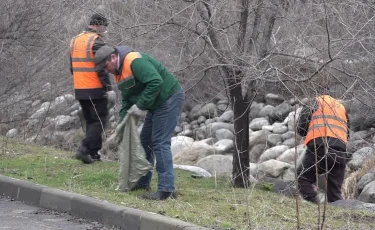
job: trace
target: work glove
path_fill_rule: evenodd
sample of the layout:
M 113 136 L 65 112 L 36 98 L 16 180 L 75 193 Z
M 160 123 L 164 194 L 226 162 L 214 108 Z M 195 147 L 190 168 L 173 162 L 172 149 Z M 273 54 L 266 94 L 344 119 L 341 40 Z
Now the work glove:
M 135 104 L 129 108 L 127 112 L 130 115 L 134 115 L 142 118 L 146 116 L 147 112 L 147 111 L 139 109 L 137 105 Z
M 116 103 L 116 95 L 115 91 L 111 90 L 109 92 L 108 90 L 106 94 L 108 101 L 107 109 L 108 107 L 109 109 L 113 107 Z

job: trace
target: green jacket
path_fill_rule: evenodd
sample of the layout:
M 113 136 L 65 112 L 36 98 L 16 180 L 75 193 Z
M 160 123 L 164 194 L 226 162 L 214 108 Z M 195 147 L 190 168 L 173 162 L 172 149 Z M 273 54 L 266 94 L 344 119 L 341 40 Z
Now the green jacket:
M 136 104 L 140 109 L 152 111 L 155 110 L 171 96 L 181 88 L 180 84 L 173 74 L 168 71 L 163 65 L 146 53 L 136 53 L 140 56 L 131 60 L 130 67 L 132 74 L 132 76 L 118 82 L 118 87 L 122 94 L 122 107 L 120 111 L 120 121 L 126 116 L 128 110 L 132 105 Z M 121 63 L 118 69 L 118 73 L 123 73 L 124 69 L 122 68 L 127 68 L 125 62 L 125 56 L 132 52 L 130 48 L 125 46 L 117 46 L 115 48 L 119 54 L 120 62 Z

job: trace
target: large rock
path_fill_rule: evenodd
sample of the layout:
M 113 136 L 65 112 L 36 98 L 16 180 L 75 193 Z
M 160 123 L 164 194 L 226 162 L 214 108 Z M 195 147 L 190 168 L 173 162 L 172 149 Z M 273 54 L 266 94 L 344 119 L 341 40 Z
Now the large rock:
M 273 112 L 274 114 L 275 107 L 271 105 L 268 105 L 264 106 L 261 110 L 258 115 L 258 117 L 272 117 Z
M 217 104 L 217 106 L 218 110 L 223 112 L 229 109 L 230 109 L 229 101 L 226 99 L 222 100 L 220 100 Z
M 297 194 L 297 190 L 294 188 L 293 183 L 294 182 L 287 182 L 277 178 L 265 177 L 259 179 L 259 182 L 257 186 L 258 187 L 262 189 L 269 190 L 269 191 L 279 193 L 284 195 L 293 197 Z
M 293 107 L 288 103 L 284 101 L 280 104 L 276 106 L 272 113 L 270 117 L 273 121 L 283 121 L 293 109 Z
M 358 194 L 362 194 L 361 193 L 366 185 L 372 182 L 373 181 L 375 181 L 375 173 L 368 173 L 366 174 L 361 178 L 357 184 L 357 190 Z
M 171 138 L 171 149 L 173 156 L 175 156 L 183 149 L 187 147 L 191 147 L 194 141 L 194 139 L 190 137 L 184 136 L 176 136 Z
M 282 145 L 286 145 L 290 147 L 291 148 L 296 147 L 294 146 L 298 145 L 298 139 L 297 142 L 296 142 L 295 138 L 291 138 L 289 139 L 288 139 L 282 142 Z
M 290 139 L 295 137 L 295 132 L 293 131 L 287 131 L 287 132 L 282 134 L 282 140 L 284 141 L 288 139 Z
M 255 118 L 260 117 L 259 114 L 261 110 L 264 106 L 264 104 L 262 103 L 253 102 L 250 108 L 249 119 L 251 120 Z
M 286 119 L 285 119 L 287 122 L 287 126 L 289 131 L 294 131 L 296 130 L 295 125 L 296 125 L 299 118 L 300 113 L 302 109 L 303 108 L 298 108 L 295 113 L 295 111 L 290 112 Z
M 287 126 L 282 125 L 274 126 L 273 124 L 273 130 L 271 131 L 275 134 L 284 134 L 288 132 L 288 130 Z
M 263 118 L 256 118 L 252 120 L 249 125 L 249 128 L 254 131 L 262 130 L 263 125 L 264 126 L 268 126 L 269 125 L 269 121 L 267 119 Z
M 233 122 L 234 112 L 231 110 L 227 110 L 229 111 L 224 112 L 218 119 L 219 122 Z
M 224 154 L 225 153 L 232 152 L 230 151 L 234 150 L 234 143 L 232 139 L 222 139 L 218 141 L 212 146 L 215 148 L 216 152 Z
M 188 117 L 189 117 L 190 120 L 194 120 L 198 118 L 201 114 L 200 115 L 200 111 L 204 106 L 204 104 L 198 104 L 194 106 L 189 113 Z
M 18 130 L 14 128 L 10 130 L 6 133 L 6 137 L 10 138 L 14 138 L 18 133 Z
M 265 95 L 265 100 L 267 105 L 271 105 L 275 106 L 280 104 L 281 103 L 285 100 L 282 96 L 270 93 L 269 93 Z
M 71 129 L 75 127 L 78 121 L 76 118 L 69 116 L 62 115 L 58 115 L 56 118 L 51 121 L 52 122 L 54 123 L 54 128 L 59 131 L 66 131 Z
M 330 203 L 329 204 L 333 206 L 343 207 L 348 208 L 355 210 L 363 210 L 375 213 L 375 204 L 368 203 L 357 200 L 340 200 Z
M 203 158 L 196 163 L 196 166 L 200 167 L 206 170 L 213 175 L 219 176 L 232 177 L 232 170 L 233 166 L 232 164 L 233 160 L 233 156 L 217 155 L 212 155 L 204 158 Z
M 260 157 L 267 148 L 267 145 L 265 143 L 261 143 L 251 147 L 249 151 L 249 158 L 251 163 L 256 163 L 258 162 Z
M 297 148 L 292 148 L 288 149 L 285 151 L 278 157 L 275 159 L 289 164 L 294 164 L 297 160 L 299 155 L 302 153 L 303 149 L 303 145 L 298 145 Z
M 375 203 L 375 181 L 372 181 L 364 187 L 362 192 L 361 193 L 358 198 L 358 200 L 368 203 Z
M 290 164 L 272 159 L 258 164 L 258 170 L 263 173 L 267 176 L 270 176 L 276 178 L 283 174 L 285 170 L 289 169 L 291 166 Z
M 267 138 L 270 133 L 271 135 L 271 132 L 266 130 L 258 130 L 260 131 L 255 131 L 250 134 L 249 141 L 249 147 L 251 148 L 256 145 L 259 144 L 266 144 L 267 142 Z
M 197 161 L 207 156 L 216 154 L 215 153 L 215 148 L 202 141 L 198 141 L 200 142 L 195 142 L 189 147 L 187 147 L 183 149 L 175 156 L 174 156 L 173 160 L 175 164 L 190 165 L 195 165 Z
M 209 103 L 205 105 L 199 110 L 199 113 L 198 111 L 199 116 L 204 116 L 208 118 L 216 117 L 218 115 L 217 110 L 217 106 L 213 103 Z
M 233 140 L 234 136 L 233 132 L 227 129 L 220 129 L 215 132 L 215 137 L 219 140 L 225 139 L 229 139 Z
M 267 143 L 272 147 L 281 143 L 282 143 L 282 136 L 279 134 L 271 134 L 269 135 L 268 135 L 267 139 Z
M 290 147 L 284 145 L 280 145 L 268 149 L 260 156 L 259 161 L 259 162 L 263 162 L 272 159 L 276 159 L 278 157 Z
M 374 157 L 374 149 L 370 147 L 364 147 L 360 149 L 353 153 L 352 158 L 348 163 L 348 167 L 352 170 L 356 170 L 360 169 L 367 160 L 373 157 Z
M 214 122 L 207 125 L 205 125 L 199 128 L 198 130 L 200 130 L 199 133 L 205 137 L 203 138 L 214 137 L 217 130 L 222 129 L 226 129 L 232 132 L 234 132 L 234 125 L 229 123 L 219 122 Z

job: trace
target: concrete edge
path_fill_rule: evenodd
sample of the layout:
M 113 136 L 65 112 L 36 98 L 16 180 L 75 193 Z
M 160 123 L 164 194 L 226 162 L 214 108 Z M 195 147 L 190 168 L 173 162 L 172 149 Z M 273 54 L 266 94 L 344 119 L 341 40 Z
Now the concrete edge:
M 0 175 L 0 195 L 6 196 L 24 203 L 44 208 L 61 212 L 66 212 L 72 215 L 101 223 L 108 226 L 113 226 L 121 229 L 132 230 L 209 230 L 205 228 L 180 220 L 152 213 L 117 205 L 82 195 L 48 187 L 9 177 Z

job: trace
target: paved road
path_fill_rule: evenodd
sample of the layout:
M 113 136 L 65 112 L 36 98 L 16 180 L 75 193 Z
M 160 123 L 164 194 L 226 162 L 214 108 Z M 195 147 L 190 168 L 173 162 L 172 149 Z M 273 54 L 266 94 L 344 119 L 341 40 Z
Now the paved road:
M 109 230 L 115 228 L 108 228 L 98 223 L 94 222 L 90 222 L 83 219 L 74 217 L 64 213 L 60 213 L 49 210 L 43 209 L 37 207 L 26 205 L 20 202 L 16 201 L 11 201 L 7 199 L 0 198 L 0 230 L 61 230 Z

